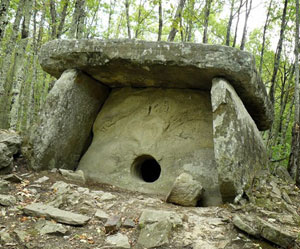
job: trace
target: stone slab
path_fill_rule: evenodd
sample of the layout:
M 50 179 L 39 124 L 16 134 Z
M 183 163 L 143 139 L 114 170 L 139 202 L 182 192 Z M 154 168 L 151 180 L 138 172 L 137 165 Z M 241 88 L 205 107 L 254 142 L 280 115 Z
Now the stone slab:
M 56 82 L 47 97 L 46 102 L 41 115 L 41 120 L 38 125 L 32 138 L 33 150 L 33 157 L 32 168 L 38 170 L 43 169 L 62 168 L 74 170 L 85 147 L 91 132 L 91 128 L 98 113 L 110 90 L 83 73 L 75 70 L 67 70 Z
M 264 143 L 254 121 L 248 113 L 239 97 L 234 89 L 225 79 L 215 78 L 213 84 L 211 91 L 213 118 L 214 153 L 218 171 L 220 190 L 223 201 L 232 201 L 238 195 L 243 193 L 243 191 L 249 189 L 252 183 L 254 176 L 262 169 L 267 167 L 268 163 L 268 158 Z
M 65 40 L 60 39 L 49 42 L 42 46 L 40 56 L 40 62 L 43 70 L 58 78 L 66 69 L 75 68 L 83 71 L 110 87 L 121 87 L 125 86 L 142 87 L 187 88 L 210 90 L 213 78 L 221 76 L 229 80 L 244 103 L 246 108 L 261 130 L 270 128 L 273 117 L 272 107 L 261 79 L 256 70 L 254 57 L 249 53 L 228 46 L 188 43 L 153 42 L 133 40 L 101 40 L 97 39 Z
M 53 219 L 58 222 L 65 224 L 79 226 L 85 225 L 90 219 L 90 217 L 83 215 L 63 210 L 47 205 L 39 203 L 34 203 L 24 207 L 23 211 L 26 215 L 38 217 L 44 217 L 47 219 Z

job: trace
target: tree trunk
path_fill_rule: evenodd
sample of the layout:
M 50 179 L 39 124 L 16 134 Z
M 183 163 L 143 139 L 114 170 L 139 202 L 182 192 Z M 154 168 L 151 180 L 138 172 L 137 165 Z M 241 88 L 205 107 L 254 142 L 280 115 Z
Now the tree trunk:
M 280 37 L 278 42 L 275 56 L 273 72 L 271 80 L 271 83 L 269 95 L 271 101 L 274 105 L 275 99 L 275 88 L 276 78 L 278 71 L 280 62 L 282 47 L 284 36 L 284 32 L 287 24 L 286 17 L 288 0 L 284 0 L 284 6 L 283 13 L 281 21 Z
M 230 37 L 231 29 L 233 18 L 233 13 L 235 0 L 231 0 L 230 14 L 228 23 L 227 27 L 226 36 L 226 40 L 225 45 L 228 46 L 230 45 Z
M 16 129 L 17 127 L 18 118 L 20 107 L 19 103 L 20 93 L 22 86 L 25 82 L 27 73 L 25 69 L 26 59 L 25 53 L 28 42 L 29 36 L 29 26 L 32 13 L 32 9 L 33 1 L 31 0 L 26 0 L 24 8 L 24 17 L 22 27 L 21 35 L 21 39 L 15 61 L 15 67 L 12 94 L 12 106 L 10 114 L 10 129 Z
M 69 34 L 69 38 L 74 38 L 79 39 L 83 37 L 84 30 L 85 12 L 85 0 L 76 0 L 75 7 L 72 20 L 71 26 Z
M 86 38 L 89 39 L 94 37 L 93 33 L 92 36 L 91 33 L 88 31 L 92 30 L 92 27 L 97 27 L 97 24 L 98 18 L 96 18 L 97 15 L 99 10 L 101 1 L 100 0 L 97 2 L 97 6 L 95 10 L 92 18 L 88 28 L 87 27 Z M 94 23 L 95 19 L 96 21 L 94 25 Z
M 141 16 L 142 0 L 140 0 L 138 10 L 138 14 L 137 25 L 135 33 L 135 38 L 137 39 L 140 33 L 140 30 Z
M 209 42 L 208 41 L 207 30 L 208 32 L 208 25 L 210 12 L 211 6 L 211 1 L 213 0 L 206 0 L 205 5 L 205 10 L 204 23 L 203 40 L 202 42 L 205 43 Z
M 240 0 L 240 4 L 237 12 L 237 18 L 235 30 L 235 33 L 232 47 L 235 47 L 236 46 L 237 36 L 238 29 L 240 17 L 240 11 L 243 5 L 243 0 Z
M 192 38 L 193 23 L 193 19 L 190 17 L 194 17 L 195 13 L 194 7 L 195 3 L 195 0 L 190 0 L 189 3 L 189 10 L 190 14 L 188 22 L 188 26 L 187 41 L 190 42 Z
M 158 33 L 158 37 L 157 41 L 161 41 L 162 31 L 163 24 L 162 13 L 162 0 L 160 0 L 158 1 L 159 5 L 159 22 Z
M 7 17 L 10 1 L 11 0 L 2 0 L 0 4 L 0 42 L 4 36 L 6 25 L 8 24 L 8 20 Z
M 130 24 L 129 9 L 129 0 L 125 0 L 126 15 L 127 29 L 128 38 L 131 39 L 131 31 Z
M 271 10 L 273 0 L 270 0 L 269 7 L 268 5 L 268 10 L 266 19 L 263 30 L 263 36 L 262 47 L 260 55 L 260 56 L 259 73 L 262 74 L 263 59 L 264 55 L 265 43 L 266 34 L 267 28 L 269 24 L 269 18 Z
M 172 27 L 168 37 L 168 41 L 174 41 L 176 35 L 178 31 L 178 25 L 180 21 L 183 8 L 184 8 L 185 2 L 187 0 L 179 0 L 179 2 L 174 18 L 172 23 Z
M 57 16 L 56 12 L 56 8 L 54 0 L 50 0 L 50 6 L 51 22 L 51 31 L 52 29 L 51 35 L 51 39 L 55 39 L 57 36 L 57 29 L 56 27 L 57 23 L 56 16 Z
M 68 7 L 69 1 L 65 1 L 63 9 L 60 16 L 61 16 L 61 17 L 57 31 L 57 38 L 59 39 L 63 33 L 63 29 L 64 27 L 65 21 L 67 14 Z
M 249 4 L 248 0 L 246 0 L 246 4 L 245 21 L 243 31 L 242 39 L 240 47 L 240 50 L 244 50 L 246 41 L 247 30 L 248 20 L 252 7 L 252 0 L 250 0 L 250 4 Z
M 299 112 L 300 108 L 299 93 L 299 13 L 299 0 L 296 0 L 296 14 L 295 47 L 295 51 L 294 49 L 295 57 L 295 89 L 294 93 L 295 99 L 295 106 L 294 121 L 292 135 L 292 141 L 291 152 L 289 160 L 288 168 L 289 172 L 294 179 L 296 180 L 296 183 L 299 187 L 300 183 L 300 171 L 300 122 L 299 118 L 300 114 Z

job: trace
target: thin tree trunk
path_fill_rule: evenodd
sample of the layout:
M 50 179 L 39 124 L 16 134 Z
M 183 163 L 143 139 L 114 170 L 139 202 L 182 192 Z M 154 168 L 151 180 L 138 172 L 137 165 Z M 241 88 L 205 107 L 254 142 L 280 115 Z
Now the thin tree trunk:
M 240 11 L 243 5 L 243 0 L 240 0 L 240 4 L 237 12 L 237 18 L 235 30 L 235 33 L 232 47 L 235 47 L 236 46 L 237 36 L 239 23 L 240 17 Z
M 233 13 L 235 0 L 231 0 L 230 14 L 228 23 L 227 27 L 226 36 L 226 40 L 225 45 L 228 46 L 230 45 L 230 39 L 231 29 L 233 18 Z
M 179 0 L 179 2 L 174 18 L 172 23 L 172 27 L 168 37 L 168 41 L 174 41 L 176 35 L 178 31 L 178 25 L 180 21 L 182 12 L 184 7 L 185 3 L 186 0 Z
M 108 23 L 107 27 L 108 25 L 106 36 L 107 40 L 108 39 L 110 38 L 111 28 L 111 23 L 112 17 L 115 7 L 116 0 L 113 0 L 113 4 L 112 5 L 112 0 L 110 0 L 110 5 L 109 14 Z
M 195 0 L 190 0 L 189 3 L 189 11 L 191 14 L 189 17 L 188 24 L 188 28 L 187 41 L 190 42 L 192 38 L 193 23 L 193 19 L 190 17 L 194 17 L 195 13 L 194 7 L 195 3 Z
M 55 39 L 57 36 L 57 23 L 56 16 L 57 16 L 56 12 L 56 8 L 54 0 L 50 0 L 50 7 L 51 23 L 51 39 Z
M 203 38 L 202 42 L 205 43 L 209 42 L 208 41 L 208 34 L 207 36 L 208 26 L 209 18 L 211 6 L 211 1 L 213 0 L 206 0 L 205 4 L 205 8 L 204 25 Z
M 60 16 L 61 16 L 60 22 L 58 26 L 57 33 L 57 38 L 59 39 L 61 36 L 62 35 L 65 22 L 65 21 L 67 14 L 68 7 L 69 1 L 65 1 L 63 9 Z
M 84 30 L 85 12 L 85 0 L 76 0 L 74 12 L 73 16 L 70 30 L 69 34 L 69 38 L 74 38 L 79 39 L 83 37 Z
M 288 0 L 284 0 L 284 6 L 283 13 L 281 21 L 280 37 L 278 42 L 275 56 L 273 72 L 271 80 L 271 85 L 269 95 L 271 101 L 274 105 L 275 99 L 275 88 L 276 78 L 278 71 L 280 62 L 282 47 L 284 36 L 284 32 L 287 24 L 286 17 Z
M 247 31 L 248 20 L 252 7 L 252 0 L 250 0 L 250 3 L 248 7 L 249 0 L 246 0 L 246 4 L 245 21 L 243 31 L 242 39 L 240 47 L 240 50 L 244 50 L 246 41 Z
M 300 122 L 299 118 L 300 114 L 299 109 L 300 111 L 299 90 L 299 35 L 299 0 L 296 0 L 296 14 L 295 47 L 295 51 L 294 49 L 295 57 L 295 89 L 294 93 L 295 99 L 295 106 L 294 121 L 292 135 L 292 141 L 291 152 L 289 160 L 288 168 L 289 172 L 294 179 L 296 180 L 296 183 L 299 187 L 300 183 L 300 171 Z
M 20 93 L 22 86 L 25 82 L 27 73 L 25 69 L 25 65 L 26 59 L 25 53 L 28 42 L 29 36 L 29 26 L 32 13 L 32 9 L 33 1 L 31 0 L 26 0 L 24 8 L 24 17 L 22 26 L 21 39 L 15 63 L 15 74 L 13 82 L 12 97 L 12 106 L 10 114 L 10 129 L 17 129 L 17 124 L 20 107 L 19 103 Z
M 266 33 L 269 23 L 269 18 L 271 11 L 272 4 L 273 0 L 270 0 L 269 7 L 268 5 L 268 10 L 266 19 L 263 30 L 263 36 L 262 47 L 260 55 L 260 56 L 259 73 L 262 74 L 263 59 L 264 55 Z
M 135 38 L 137 39 L 140 33 L 140 30 L 141 16 L 142 0 L 140 0 L 138 10 L 138 14 L 137 25 L 135 33 Z
M 127 29 L 128 38 L 131 39 L 131 29 L 130 24 L 129 9 L 129 0 L 125 0 L 126 15 Z
M 284 126 L 282 130 L 281 143 L 281 144 L 285 144 L 286 136 L 286 135 L 290 122 L 293 111 L 294 102 L 294 98 L 292 98 L 292 100 L 290 102 L 290 106 L 287 118 L 286 119 L 285 125 Z
M 158 37 L 157 41 L 161 41 L 162 31 L 163 24 L 162 13 L 162 0 L 160 0 L 158 1 L 159 5 L 159 22 L 158 33 Z
M 6 26 L 8 23 L 8 18 L 7 20 L 9 6 L 10 2 L 10 0 L 2 0 L 0 4 L 0 42 L 4 36 Z

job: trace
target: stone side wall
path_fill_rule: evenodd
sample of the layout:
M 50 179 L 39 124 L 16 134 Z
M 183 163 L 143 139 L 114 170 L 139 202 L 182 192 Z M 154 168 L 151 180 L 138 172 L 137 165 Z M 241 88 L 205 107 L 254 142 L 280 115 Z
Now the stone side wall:
M 81 72 L 72 69 L 64 72 L 57 81 L 47 97 L 46 102 L 41 115 L 41 120 L 37 127 L 32 139 L 33 147 L 33 159 L 32 168 L 37 170 L 44 169 L 58 168 L 75 169 L 91 131 L 92 126 L 101 106 L 106 99 L 109 93 L 109 89 Z
M 213 128 L 214 150 L 218 171 L 220 190 L 224 201 L 232 201 L 234 197 L 250 186 L 255 175 L 260 169 L 266 167 L 268 162 L 264 143 L 258 130 L 254 122 L 248 113 L 239 97 L 232 86 L 226 80 L 219 78 L 214 78 L 211 91 L 213 118 Z

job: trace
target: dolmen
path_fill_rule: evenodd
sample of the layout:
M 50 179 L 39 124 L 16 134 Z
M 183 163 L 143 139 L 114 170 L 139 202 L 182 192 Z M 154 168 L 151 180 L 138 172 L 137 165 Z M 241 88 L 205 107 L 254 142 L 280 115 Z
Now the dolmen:
M 250 189 L 254 178 L 268 163 L 267 153 L 260 132 L 269 129 L 273 120 L 272 107 L 261 79 L 256 70 L 254 57 L 249 53 L 225 46 L 190 43 L 153 42 L 133 40 L 53 40 L 42 46 L 40 54 L 40 64 L 45 71 L 58 79 L 49 93 L 33 138 L 33 154 L 32 169 L 39 170 L 58 168 L 83 171 L 86 179 L 91 182 L 109 184 L 123 189 L 164 196 L 168 196 L 175 189 L 191 191 L 188 186 L 199 186 L 201 196 L 197 205 L 209 206 L 232 201 L 240 194 Z

